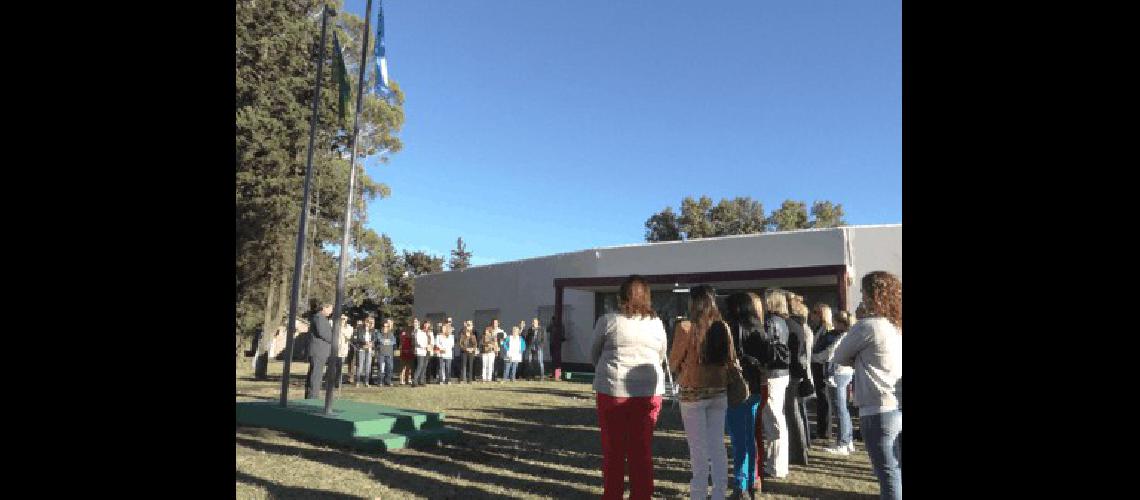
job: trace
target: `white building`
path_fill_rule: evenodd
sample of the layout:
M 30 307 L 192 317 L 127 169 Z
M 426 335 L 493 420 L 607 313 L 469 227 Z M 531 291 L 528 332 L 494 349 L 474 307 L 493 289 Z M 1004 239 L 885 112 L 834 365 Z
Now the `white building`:
M 809 306 L 823 300 L 836 309 L 853 310 L 860 300 L 859 279 L 868 272 L 882 269 L 902 277 L 902 225 L 896 224 L 768 233 L 600 248 L 487 265 L 420 276 L 415 279 L 414 315 L 435 320 L 452 317 L 457 324 L 471 318 L 478 332 L 493 318 L 498 318 L 504 330 L 538 316 L 544 326 L 549 324 L 559 305 L 568 340 L 562 346 L 563 369 L 593 370 L 588 358 L 595 318 L 616 308 L 616 296 L 619 284 L 631 274 L 640 274 L 652 284 L 653 306 L 671 329 L 675 318 L 685 314 L 688 301 L 687 287 L 699 284 L 713 285 L 721 297 L 737 291 L 757 291 L 776 286 L 802 294 Z

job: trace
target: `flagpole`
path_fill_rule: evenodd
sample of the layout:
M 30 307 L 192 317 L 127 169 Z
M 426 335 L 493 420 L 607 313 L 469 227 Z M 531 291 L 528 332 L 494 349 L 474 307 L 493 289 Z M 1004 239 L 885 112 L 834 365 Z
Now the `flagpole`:
M 295 254 L 295 263 L 292 283 L 286 341 L 286 353 L 284 361 L 281 385 L 280 402 L 281 407 L 287 407 L 287 403 L 291 363 L 293 354 L 300 281 L 302 271 L 309 205 L 315 135 L 318 121 L 323 65 L 327 35 L 327 18 L 337 14 L 326 5 L 322 11 L 321 36 L 317 66 L 315 89 L 312 110 L 303 197 Z M 316 326 L 310 324 L 310 331 Z
M 333 310 L 334 326 L 329 361 L 326 366 L 329 374 L 326 381 L 327 385 L 324 412 L 327 416 L 332 414 L 333 390 L 336 381 L 341 375 L 339 370 L 332 374 L 339 345 L 341 311 L 343 304 L 345 288 L 345 275 L 347 264 L 345 256 L 349 243 L 350 232 L 352 224 L 352 215 L 356 167 L 355 163 L 360 117 L 362 113 L 365 73 L 369 40 L 370 20 L 372 0 L 368 0 L 366 7 L 365 24 L 362 45 L 362 55 L 359 62 L 358 88 L 351 146 L 349 181 L 337 280 L 335 305 Z

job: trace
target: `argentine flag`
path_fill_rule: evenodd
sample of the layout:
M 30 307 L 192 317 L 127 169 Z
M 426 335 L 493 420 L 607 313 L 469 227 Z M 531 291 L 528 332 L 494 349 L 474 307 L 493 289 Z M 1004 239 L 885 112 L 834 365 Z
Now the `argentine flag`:
M 376 76 L 374 90 L 375 94 L 385 97 L 390 96 L 391 92 L 389 85 L 383 34 L 384 34 L 384 22 L 382 2 L 379 4 L 376 41 L 374 49 L 374 53 Z

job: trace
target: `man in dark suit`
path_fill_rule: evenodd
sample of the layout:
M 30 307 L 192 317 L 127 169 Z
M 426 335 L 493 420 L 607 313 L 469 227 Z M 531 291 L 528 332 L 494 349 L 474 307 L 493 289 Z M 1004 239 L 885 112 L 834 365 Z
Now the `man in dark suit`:
M 308 351 L 309 355 L 309 363 L 308 382 L 305 393 L 305 399 L 319 398 L 326 363 L 331 353 L 332 326 L 328 318 L 332 312 L 333 305 L 327 303 L 322 305 L 320 310 L 314 313 L 310 319 L 310 334 L 311 338 Z

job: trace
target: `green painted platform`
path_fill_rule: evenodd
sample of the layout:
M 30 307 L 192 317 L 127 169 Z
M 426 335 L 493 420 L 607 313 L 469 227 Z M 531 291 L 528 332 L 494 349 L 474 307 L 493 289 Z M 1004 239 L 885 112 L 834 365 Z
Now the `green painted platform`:
M 594 377 L 594 373 L 590 372 L 563 372 L 563 380 L 573 382 L 590 383 L 592 384 Z
M 299 399 L 290 401 L 287 408 L 281 408 L 278 401 L 238 402 L 236 413 L 238 425 L 268 428 L 296 433 L 319 440 L 350 446 L 359 449 L 381 451 L 416 446 L 429 446 L 454 440 L 459 436 L 459 431 L 444 426 L 444 414 L 411 410 L 349 400 L 335 400 L 333 404 L 333 415 L 327 416 L 323 413 L 324 399 Z

